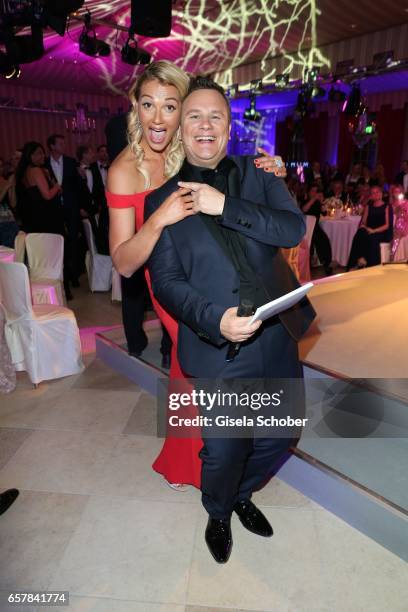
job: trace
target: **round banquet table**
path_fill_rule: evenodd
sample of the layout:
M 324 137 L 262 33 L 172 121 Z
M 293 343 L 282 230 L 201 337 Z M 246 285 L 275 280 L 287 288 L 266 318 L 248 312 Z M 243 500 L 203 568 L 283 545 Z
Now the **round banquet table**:
M 3 262 L 14 262 L 15 260 L 15 250 L 8 247 L 0 245 L 0 261 Z
M 330 240 L 332 251 L 332 260 L 335 261 L 342 266 L 347 266 L 349 256 L 353 239 L 359 226 L 362 216 L 356 215 L 354 216 L 348 216 L 340 219 L 324 218 L 320 218 L 320 225 Z

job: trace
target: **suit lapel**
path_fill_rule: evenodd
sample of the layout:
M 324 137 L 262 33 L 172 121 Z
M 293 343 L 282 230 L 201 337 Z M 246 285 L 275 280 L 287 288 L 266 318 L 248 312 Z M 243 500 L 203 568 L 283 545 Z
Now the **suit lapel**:
M 228 195 L 232 197 L 239 197 L 241 194 L 241 175 L 240 170 L 238 166 L 234 166 L 229 173 L 228 178 Z
M 225 242 L 219 234 L 214 231 L 212 220 L 206 215 L 199 213 L 196 215 L 186 218 L 181 225 L 180 229 L 184 235 L 186 231 L 186 225 L 190 226 L 188 234 L 197 232 L 201 237 L 203 226 L 206 233 L 214 243 L 214 246 L 218 246 L 230 264 L 235 269 L 235 267 L 229 251 Z M 228 195 L 235 197 L 239 197 L 241 189 L 241 175 L 239 167 L 234 167 L 228 177 Z M 177 188 L 177 183 L 180 179 L 180 175 L 175 175 L 174 180 L 176 181 L 175 185 Z

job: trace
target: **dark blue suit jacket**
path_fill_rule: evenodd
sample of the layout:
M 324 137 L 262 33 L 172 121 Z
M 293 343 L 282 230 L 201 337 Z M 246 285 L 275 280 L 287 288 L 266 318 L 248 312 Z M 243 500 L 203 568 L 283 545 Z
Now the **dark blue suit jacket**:
M 179 322 L 178 355 L 182 367 L 188 374 L 198 377 L 215 377 L 224 366 L 228 343 L 220 332 L 220 321 L 226 309 L 239 304 L 239 276 L 231 261 L 206 226 L 199 214 L 168 227 L 164 230 L 148 262 L 154 293 L 159 301 Z M 261 281 L 268 296 L 272 300 L 298 287 L 298 281 L 282 256 L 279 247 L 293 247 L 299 243 L 305 232 L 305 221 L 303 215 L 290 195 L 283 180 L 256 168 L 253 162 L 254 157 L 232 157 L 239 169 L 240 184 L 230 187 L 220 224 L 239 232 L 246 237 L 248 262 Z M 297 341 L 313 320 L 315 312 L 306 298 L 302 303 L 280 315 L 280 321 Z M 176 190 L 179 177 L 175 176 L 159 189 L 148 195 L 145 205 L 145 219 L 149 217 L 172 192 Z
M 78 164 L 74 158 L 63 155 L 63 162 L 62 199 L 65 220 L 68 225 L 69 226 L 73 224 L 76 229 L 80 222 L 80 179 L 77 168 Z M 49 156 L 46 160 L 45 165 L 51 176 L 55 178 Z

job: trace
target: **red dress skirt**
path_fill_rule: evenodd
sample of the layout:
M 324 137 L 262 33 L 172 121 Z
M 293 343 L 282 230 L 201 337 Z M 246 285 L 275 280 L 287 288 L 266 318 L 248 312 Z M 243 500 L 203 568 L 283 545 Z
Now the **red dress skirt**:
M 202 439 L 198 437 L 186 438 L 176 438 L 168 436 L 165 440 L 161 451 L 152 466 L 154 470 L 161 474 L 171 483 L 191 484 L 199 489 L 201 485 L 201 461 L 199 457 L 199 453 L 203 445 Z M 149 272 L 145 267 L 145 276 L 153 306 L 161 322 L 167 330 L 172 341 L 171 366 L 169 375 L 170 379 L 182 379 L 186 378 L 178 362 L 177 351 L 178 323 L 159 303 L 153 295 Z M 130 195 L 122 195 L 106 192 L 108 208 L 134 208 L 136 231 L 140 229 L 144 222 L 144 199 L 152 190 Z

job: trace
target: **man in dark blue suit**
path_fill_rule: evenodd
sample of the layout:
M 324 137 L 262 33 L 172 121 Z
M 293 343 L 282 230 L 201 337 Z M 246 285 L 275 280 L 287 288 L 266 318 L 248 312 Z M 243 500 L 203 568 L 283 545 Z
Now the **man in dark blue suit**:
M 307 300 L 262 324 L 249 324 L 248 317 L 237 317 L 237 306 L 245 300 L 257 307 L 298 287 L 298 282 L 280 253 L 280 247 L 293 247 L 299 243 L 305 232 L 304 218 L 288 191 L 283 180 L 256 168 L 252 157 L 226 157 L 230 126 L 230 108 L 222 89 L 208 78 L 193 78 L 182 108 L 181 136 L 187 157 L 179 173 L 162 187 L 148 196 L 145 209 L 148 218 L 172 192 L 180 188 L 179 197 L 195 213 L 163 231 L 148 263 L 156 298 L 179 320 L 178 355 L 182 369 L 191 377 L 211 379 L 251 379 L 302 378 L 302 369 L 298 358 L 297 341 L 316 315 Z M 271 536 L 273 532 L 268 520 L 250 500 L 252 493 L 266 482 L 276 464 L 289 449 L 291 438 L 219 438 L 208 435 L 203 430 L 202 500 L 209 517 L 205 541 L 217 562 L 227 562 L 232 544 L 230 524 L 231 513 L 235 511 L 246 528 L 259 535 Z M 230 344 L 239 343 L 240 349 L 233 361 L 226 360 Z

